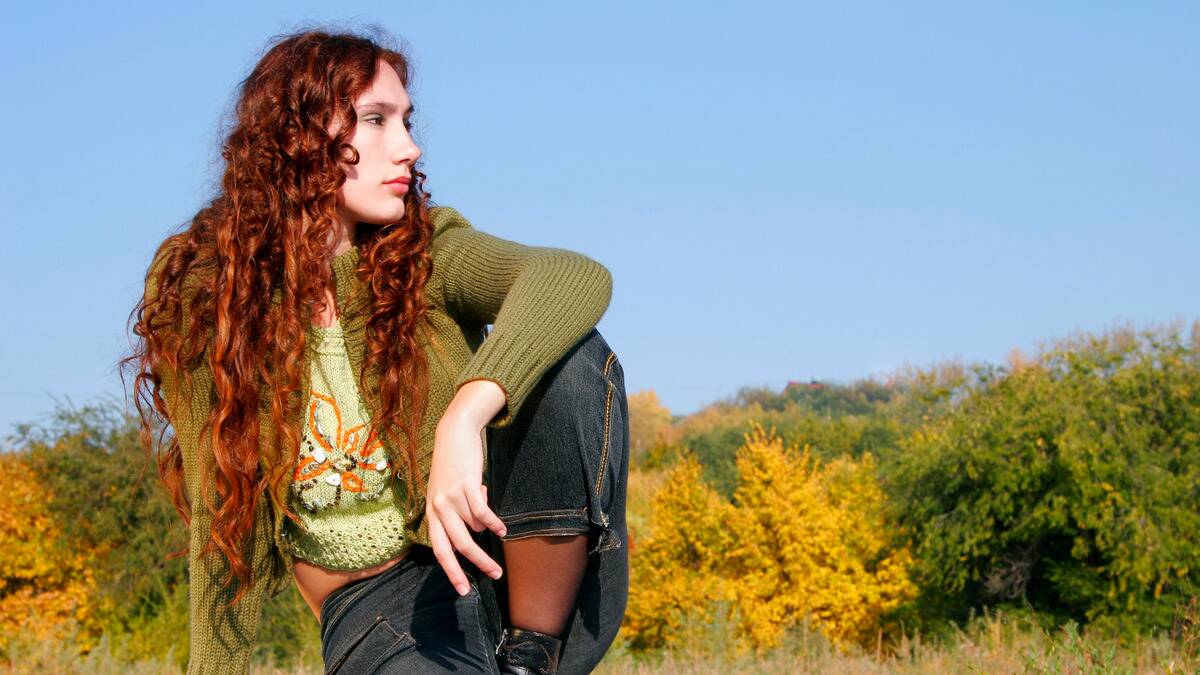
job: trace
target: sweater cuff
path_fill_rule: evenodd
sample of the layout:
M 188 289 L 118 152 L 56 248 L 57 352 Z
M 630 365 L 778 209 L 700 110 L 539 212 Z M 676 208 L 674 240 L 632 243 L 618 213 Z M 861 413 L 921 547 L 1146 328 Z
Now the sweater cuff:
M 515 381 L 517 376 L 509 370 L 501 371 L 487 363 L 481 363 L 477 361 L 460 374 L 454 385 L 455 394 L 463 385 L 476 380 L 486 380 L 497 384 L 503 391 L 505 395 L 505 405 L 485 426 L 492 428 L 503 428 L 511 423 L 519 407 L 518 403 L 511 392 L 517 391 L 511 383 Z M 522 401 L 527 392 L 523 392 L 520 397 Z
M 577 254 L 569 253 L 543 257 L 531 262 L 513 288 L 497 316 L 492 329 L 454 381 L 454 393 L 467 381 L 486 379 L 496 383 L 506 394 L 506 406 L 485 426 L 497 429 L 510 425 L 528 397 L 546 372 L 560 361 L 599 321 L 610 301 L 612 289 L 611 273 L 604 266 Z M 542 289 L 557 289 L 554 293 L 545 293 Z

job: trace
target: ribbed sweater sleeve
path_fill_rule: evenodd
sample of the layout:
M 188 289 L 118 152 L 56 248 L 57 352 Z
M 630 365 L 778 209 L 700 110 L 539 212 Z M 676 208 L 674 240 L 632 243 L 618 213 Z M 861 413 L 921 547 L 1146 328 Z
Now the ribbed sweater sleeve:
M 612 277 L 607 267 L 580 253 L 563 249 L 523 245 L 475 229 L 460 212 L 447 206 L 434 209 L 434 277 L 438 279 L 449 312 L 461 320 L 494 326 L 453 384 L 455 391 L 469 380 L 486 379 L 496 383 L 506 392 L 506 406 L 487 425 L 498 429 L 510 424 L 540 377 L 597 324 L 611 301 Z
M 226 588 L 222 585 L 229 566 L 223 554 L 217 551 L 203 557 L 199 556 L 211 533 L 212 513 L 203 502 L 200 486 L 203 475 L 209 482 L 210 490 L 215 494 L 211 474 L 203 468 L 201 460 L 201 430 L 211 406 L 212 378 L 206 363 L 192 372 L 190 386 L 169 368 L 160 373 L 162 394 L 168 409 L 168 420 L 180 445 L 186 485 L 191 506 L 189 573 L 189 660 L 187 673 L 246 673 L 258 630 L 262 607 L 269 584 L 270 554 L 273 538 L 267 500 L 261 498 L 255 520 L 255 529 L 247 544 L 253 551 L 252 561 L 256 582 L 237 604 L 228 608 L 224 606 L 238 589 L 236 579 Z M 161 263 L 157 257 L 148 274 L 146 285 L 146 299 L 155 297 L 157 271 Z M 185 296 L 182 325 L 187 326 L 187 300 Z

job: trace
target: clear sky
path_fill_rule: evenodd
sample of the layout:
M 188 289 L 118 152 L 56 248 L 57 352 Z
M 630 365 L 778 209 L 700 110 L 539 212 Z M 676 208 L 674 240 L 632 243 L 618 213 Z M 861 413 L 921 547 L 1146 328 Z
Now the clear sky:
M 790 380 L 849 380 L 949 358 L 1001 362 L 1013 347 L 1032 352 L 1040 340 L 1129 321 L 1139 325 L 1200 316 L 1200 5 L 1189 2 L 924 3 L 644 2 L 565 3 L 289 2 L 280 2 L 11 4 L 6 8 L 0 116 L 7 158 L 0 166 L 0 274 L 8 329 L 0 332 L 0 435 L 53 409 L 53 399 L 78 403 L 123 393 L 113 363 L 128 348 L 126 322 L 157 244 L 197 211 L 218 177 L 219 132 L 236 90 L 272 36 L 314 25 L 376 23 L 406 41 L 416 65 L 417 135 L 434 199 L 463 212 L 478 229 L 523 243 L 575 249 L 605 264 L 614 274 L 614 298 L 599 327 L 623 363 L 629 391 L 654 388 L 671 411 L 685 414 L 748 385 L 782 387 Z

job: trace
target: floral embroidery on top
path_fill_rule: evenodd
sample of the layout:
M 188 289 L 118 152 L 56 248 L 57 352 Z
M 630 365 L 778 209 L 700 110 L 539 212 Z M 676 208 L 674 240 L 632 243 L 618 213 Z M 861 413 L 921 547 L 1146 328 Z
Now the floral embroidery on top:
M 383 448 L 373 429 L 368 431 L 365 423 L 343 430 L 341 411 L 335 399 L 313 390 L 292 489 L 295 495 L 304 507 L 313 512 L 332 507 L 340 503 L 344 494 L 348 493 L 363 501 L 371 501 L 379 498 L 390 479 L 389 462 Z M 318 416 L 318 407 L 328 405 L 337 424 L 332 436 L 323 429 Z

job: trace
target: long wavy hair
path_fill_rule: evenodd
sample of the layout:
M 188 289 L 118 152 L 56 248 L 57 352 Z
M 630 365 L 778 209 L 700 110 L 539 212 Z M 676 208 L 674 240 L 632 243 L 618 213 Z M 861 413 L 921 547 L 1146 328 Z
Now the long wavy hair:
M 224 170 L 218 193 L 184 228 L 161 243 L 146 282 L 158 291 L 141 299 L 129 316 L 135 338 L 132 353 L 119 361 L 121 372 L 134 363 L 134 400 L 140 420 L 140 435 L 184 522 L 190 527 L 192 507 L 185 482 L 181 449 L 176 434 L 163 444 L 164 427 L 156 444 L 148 407 L 168 422 L 170 413 L 160 391 L 163 371 L 181 375 L 179 389 L 190 388 L 192 371 L 207 362 L 215 395 L 199 436 L 210 439 L 211 454 L 201 453 L 201 499 L 213 515 L 211 535 L 200 555 L 219 549 L 230 562 L 225 584 L 237 576 L 239 589 L 230 604 L 237 602 L 255 581 L 246 543 L 264 492 L 289 519 L 297 516 L 278 497 L 298 458 L 302 432 L 290 425 L 307 401 L 300 390 L 307 331 L 331 281 L 332 234 L 336 226 L 337 193 L 347 176 L 339 162 L 358 163 L 359 156 L 347 141 L 358 123 L 352 101 L 371 84 L 381 63 L 395 69 L 407 89 L 411 64 L 401 51 L 359 35 L 312 30 L 279 37 L 240 85 L 233 126 L 222 143 Z M 369 371 L 378 376 L 378 410 L 372 410 L 372 422 L 392 448 L 400 448 L 413 485 L 418 484 L 418 426 L 426 404 L 428 366 L 415 338 L 427 308 L 423 289 L 430 273 L 430 196 L 424 189 L 425 174 L 416 169 L 400 221 L 381 225 L 358 223 L 354 236 L 361 256 L 356 272 L 366 283 L 372 310 L 366 324 L 367 354 L 359 385 L 366 392 Z M 269 400 L 274 442 L 260 445 L 259 410 Z M 336 119 L 342 123 L 334 136 L 325 132 Z M 408 509 L 412 512 L 415 489 L 408 489 Z M 276 288 L 282 292 L 278 307 L 271 299 Z M 185 400 L 178 415 L 189 414 Z

